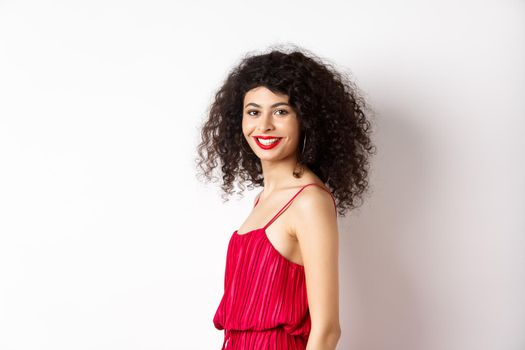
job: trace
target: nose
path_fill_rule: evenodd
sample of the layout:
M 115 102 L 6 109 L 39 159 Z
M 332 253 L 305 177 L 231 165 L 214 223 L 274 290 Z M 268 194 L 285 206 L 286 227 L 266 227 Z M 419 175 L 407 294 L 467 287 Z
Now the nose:
M 257 129 L 263 131 L 272 130 L 273 128 L 272 117 L 271 113 L 265 113 L 264 115 L 263 113 L 259 119 L 259 122 L 257 126 Z

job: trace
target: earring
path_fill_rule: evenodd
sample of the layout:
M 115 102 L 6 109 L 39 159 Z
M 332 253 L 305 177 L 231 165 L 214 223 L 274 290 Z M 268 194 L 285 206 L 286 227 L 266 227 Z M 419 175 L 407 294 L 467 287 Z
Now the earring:
M 301 154 L 304 154 L 306 139 L 307 135 L 305 130 L 305 134 L 303 140 L 303 146 Z
M 304 165 L 302 162 L 298 162 L 298 163 L 296 166 L 296 167 L 293 172 L 293 176 L 296 178 L 300 178 L 304 171 Z M 305 130 L 305 134 L 303 140 L 303 147 L 301 153 L 301 155 L 304 155 L 305 146 L 306 142 L 307 134 Z M 298 167 L 299 169 L 296 168 Z

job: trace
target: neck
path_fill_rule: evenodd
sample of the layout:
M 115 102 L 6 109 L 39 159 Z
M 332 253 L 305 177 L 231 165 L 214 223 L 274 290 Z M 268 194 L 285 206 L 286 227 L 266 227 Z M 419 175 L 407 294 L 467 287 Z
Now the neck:
M 262 169 L 264 181 L 264 189 L 267 194 L 271 193 L 275 190 L 286 187 L 295 186 L 299 184 L 301 180 L 293 176 L 294 171 L 298 166 L 297 157 L 290 157 L 290 158 L 274 161 L 261 160 Z

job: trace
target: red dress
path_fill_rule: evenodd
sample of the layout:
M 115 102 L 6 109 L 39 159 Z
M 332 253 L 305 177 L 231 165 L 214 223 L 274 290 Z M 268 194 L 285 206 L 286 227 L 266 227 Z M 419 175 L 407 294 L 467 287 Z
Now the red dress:
M 303 186 L 264 227 L 241 234 L 234 231 L 228 243 L 223 296 L 213 319 L 214 326 L 219 330 L 225 329 L 222 350 L 305 350 L 310 332 L 311 324 L 307 295 L 304 267 L 287 259 L 276 250 L 266 236 L 266 228 L 281 214 L 285 211 L 296 196 L 308 185 L 318 185 L 330 194 L 335 205 L 335 201 L 330 191 L 321 185 L 312 183 Z

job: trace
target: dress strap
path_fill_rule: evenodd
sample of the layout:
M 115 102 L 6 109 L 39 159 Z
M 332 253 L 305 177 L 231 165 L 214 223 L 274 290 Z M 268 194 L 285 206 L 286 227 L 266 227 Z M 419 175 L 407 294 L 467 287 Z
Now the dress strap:
M 316 185 L 318 186 L 329 193 L 333 200 L 336 213 L 336 217 L 337 215 L 337 208 L 335 200 L 331 192 L 325 187 L 319 184 L 315 183 L 311 183 L 303 186 L 277 213 L 264 227 L 263 229 L 265 229 L 275 221 L 289 206 L 289 205 L 302 190 L 308 186 L 312 185 Z
M 260 197 L 260 193 L 257 197 L 256 201 L 254 205 L 254 207 L 258 204 Z

